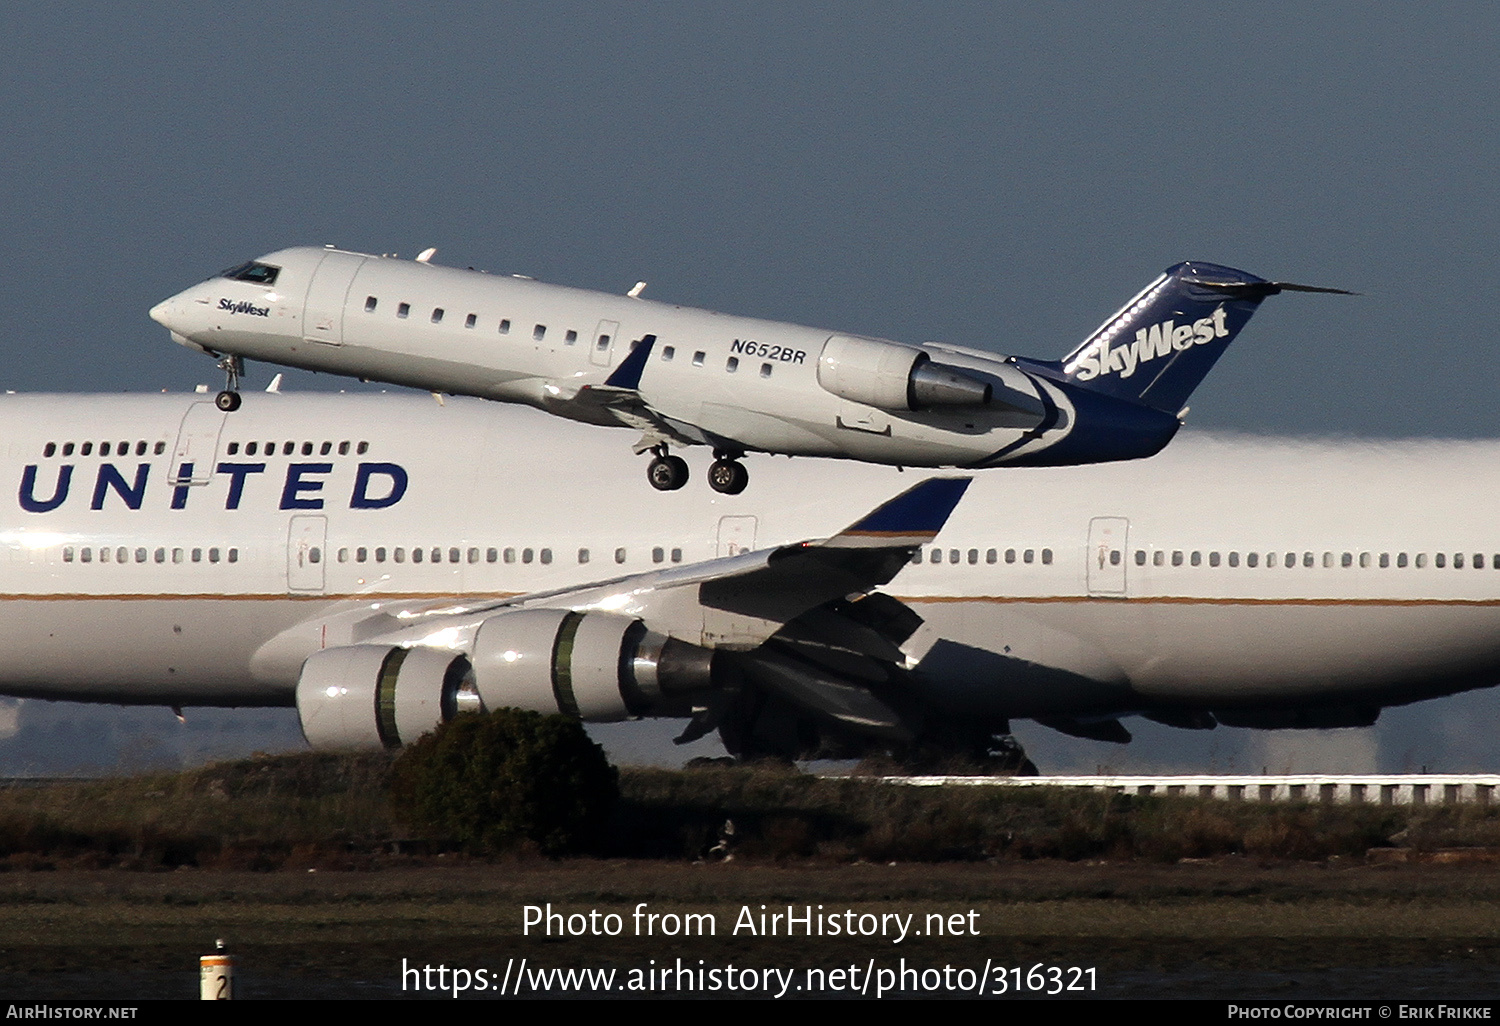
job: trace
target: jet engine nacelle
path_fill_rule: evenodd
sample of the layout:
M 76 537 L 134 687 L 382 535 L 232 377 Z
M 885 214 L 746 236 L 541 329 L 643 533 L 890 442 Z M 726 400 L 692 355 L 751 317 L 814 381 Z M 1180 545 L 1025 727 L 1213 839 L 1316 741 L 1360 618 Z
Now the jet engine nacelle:
M 526 609 L 498 614 L 481 623 L 473 647 L 472 663 L 479 694 L 487 708 L 509 706 L 549 713 L 560 713 L 591 722 L 614 722 L 656 711 L 672 697 L 711 686 L 714 651 L 660 635 L 638 620 L 621 614 L 547 609 Z
M 923 350 L 889 341 L 849 336 L 831 336 L 824 345 L 817 367 L 817 379 L 824 389 L 844 399 L 889 411 L 913 411 L 935 407 L 987 405 L 992 399 L 992 386 L 957 368 L 937 363 Z
M 511 707 L 547 713 L 560 713 L 591 722 L 613 722 L 654 712 L 678 712 L 682 696 L 712 685 L 714 651 L 657 634 L 637 619 L 612 613 L 528 609 L 496 614 L 479 625 L 471 655 L 422 646 L 358 645 L 322 650 L 305 661 L 297 686 L 296 700 L 304 736 L 317 749 L 380 749 L 406 745 L 461 712 Z
M 296 690 L 296 701 L 304 737 L 316 749 L 367 749 L 394 748 L 411 742 L 461 712 L 481 708 L 469 661 L 462 653 L 426 647 L 405 648 L 387 645 L 359 645 L 322 650 L 305 661 Z

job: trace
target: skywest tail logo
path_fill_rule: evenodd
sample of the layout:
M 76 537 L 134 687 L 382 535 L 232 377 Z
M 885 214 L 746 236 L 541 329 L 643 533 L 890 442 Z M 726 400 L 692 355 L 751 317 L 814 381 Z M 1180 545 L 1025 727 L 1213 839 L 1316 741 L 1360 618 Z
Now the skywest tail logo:
M 1109 337 L 1104 337 L 1079 358 L 1076 369 L 1078 379 L 1085 381 L 1117 372 L 1122 379 L 1131 377 L 1140 364 L 1229 336 L 1222 304 L 1213 313 L 1190 324 L 1178 325 L 1171 319 L 1137 330 L 1135 339 L 1127 345 L 1111 348 Z

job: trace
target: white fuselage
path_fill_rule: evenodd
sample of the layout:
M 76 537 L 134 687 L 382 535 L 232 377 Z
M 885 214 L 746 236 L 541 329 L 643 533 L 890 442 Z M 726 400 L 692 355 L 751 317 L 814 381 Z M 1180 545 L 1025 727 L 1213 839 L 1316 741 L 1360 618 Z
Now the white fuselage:
M 750 494 L 656 493 L 613 454 L 611 436 L 500 404 L 410 397 L 249 395 L 240 411 L 222 415 L 205 396 L 0 396 L 6 502 L 0 515 L 0 593 L 7 629 L 0 633 L 0 692 L 53 698 L 184 704 L 289 704 L 304 659 L 323 648 L 358 643 L 383 606 L 431 609 L 556 589 L 832 534 L 918 479 L 886 467 L 770 461 Z M 938 707 L 997 716 L 1098 716 L 1157 708 L 1215 709 L 1406 701 L 1500 681 L 1500 541 L 1489 509 L 1500 495 L 1500 444 L 1484 442 L 1333 443 L 1190 436 L 1149 462 L 978 475 L 933 545 L 882 590 L 918 611 L 930 636 L 917 671 Z
M 913 347 L 807 327 L 550 284 L 519 276 L 496 275 L 374 255 L 305 247 L 278 251 L 260 259 L 278 272 L 273 285 L 216 277 L 166 300 L 151 312 L 185 344 L 219 353 L 450 393 L 530 405 L 572 420 L 640 429 L 667 442 L 707 444 L 729 451 L 834 457 L 910 466 L 974 465 L 1035 455 L 1068 433 L 1070 402 L 1056 387 L 1037 382 L 996 354 L 939 346 Z M 905 365 L 921 353 L 988 383 L 1011 403 L 905 410 Z M 833 338 L 869 357 L 872 367 L 843 372 L 889 380 L 900 394 L 885 408 L 843 398 L 820 383 L 820 359 Z M 637 387 L 650 409 L 648 421 L 597 401 L 586 390 L 600 388 L 637 343 L 653 335 L 656 340 Z M 1064 411 L 1046 432 L 1035 432 L 1043 407 L 1039 390 Z

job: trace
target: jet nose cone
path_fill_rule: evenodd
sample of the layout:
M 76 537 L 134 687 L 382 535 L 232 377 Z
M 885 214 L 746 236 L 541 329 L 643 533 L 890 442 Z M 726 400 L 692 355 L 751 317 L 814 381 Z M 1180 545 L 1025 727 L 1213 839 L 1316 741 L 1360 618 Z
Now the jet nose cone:
M 152 320 L 170 329 L 172 325 L 172 316 L 175 305 L 172 298 L 161 302 L 150 309 L 149 314 Z

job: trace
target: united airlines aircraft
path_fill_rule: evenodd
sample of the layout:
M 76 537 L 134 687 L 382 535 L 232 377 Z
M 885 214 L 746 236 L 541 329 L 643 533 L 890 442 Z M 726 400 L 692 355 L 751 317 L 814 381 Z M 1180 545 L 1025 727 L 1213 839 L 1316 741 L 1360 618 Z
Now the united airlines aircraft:
M 678 716 L 686 740 L 717 730 L 732 753 L 798 756 L 986 748 L 1022 717 L 1077 735 L 1125 741 L 1131 715 L 1179 726 L 1325 727 L 1373 723 L 1382 707 L 1494 684 L 1500 677 L 1500 538 L 1491 511 L 1500 492 L 1500 443 L 1331 444 L 1188 436 L 1153 461 L 945 478 L 850 464 L 833 484 L 817 462 L 774 461 L 754 494 L 658 493 L 605 454 L 609 435 L 513 406 L 457 399 L 442 406 L 417 397 L 248 395 L 237 413 L 222 412 L 208 396 L 0 396 L 0 473 L 12 498 L 0 514 L 0 588 L 7 628 L 0 636 L 0 693 L 58 699 L 175 705 L 297 705 L 308 741 L 324 747 L 398 746 L 465 709 L 517 706 L 601 721 Z M 558 464 L 595 464 L 591 475 L 556 474 Z
M 1270 282 L 1244 272 L 1204 263 L 1180 263 L 1159 276 L 1061 362 L 1025 359 L 934 343 L 915 345 L 645 301 L 636 289 L 625 297 L 432 265 L 429 251 L 410 261 L 331 249 L 293 248 L 238 265 L 157 305 L 150 313 L 180 343 L 218 357 L 229 379 L 216 401 L 227 411 L 239 405 L 238 380 L 245 358 L 538 407 L 568 419 L 638 429 L 635 453 L 653 452 L 647 478 L 660 490 L 680 489 L 688 479 L 688 463 L 668 451 L 672 445 L 708 445 L 716 453 L 708 483 L 720 493 L 736 494 L 746 488 L 745 452 L 835 457 L 913 468 L 1068 465 L 1151 457 L 1174 437 L 1188 397 L 1265 298 L 1282 290 L 1337 291 Z

